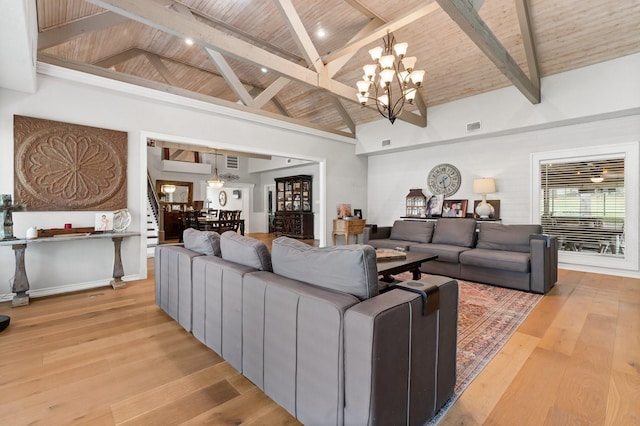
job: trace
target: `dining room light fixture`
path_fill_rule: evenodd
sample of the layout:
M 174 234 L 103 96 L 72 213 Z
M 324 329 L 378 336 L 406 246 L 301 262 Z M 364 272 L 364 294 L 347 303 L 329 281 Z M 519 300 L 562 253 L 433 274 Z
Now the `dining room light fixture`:
M 406 103 L 412 104 L 418 90 L 421 86 L 424 78 L 425 70 L 414 70 L 417 58 L 405 56 L 408 49 L 408 42 L 396 43 L 392 33 L 388 32 L 383 39 L 384 47 L 378 46 L 368 51 L 374 63 L 363 66 L 364 74 L 363 79 L 357 82 L 357 98 L 363 107 L 370 100 L 374 101 L 379 112 L 393 124 L 396 119 L 403 111 Z
M 214 174 L 212 179 L 207 181 L 208 186 L 212 188 L 217 189 L 222 188 L 224 184 L 224 182 L 219 176 L 217 166 L 217 153 L 214 153 Z
M 175 192 L 176 190 L 176 185 L 171 184 L 167 184 L 162 186 L 162 191 L 165 193 L 170 194 Z

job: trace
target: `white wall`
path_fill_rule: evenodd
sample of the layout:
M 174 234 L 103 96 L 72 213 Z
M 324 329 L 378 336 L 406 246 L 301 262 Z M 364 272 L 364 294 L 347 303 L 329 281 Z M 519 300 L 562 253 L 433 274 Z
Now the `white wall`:
M 428 109 L 429 126 L 424 129 L 378 122 L 358 127 L 359 152 L 368 154 L 368 196 L 369 222 L 388 226 L 405 213 L 405 197 L 411 188 L 423 188 L 428 195 L 426 177 L 432 167 L 440 163 L 451 163 L 462 172 L 462 185 L 459 191 L 450 198 L 468 199 L 471 212 L 474 199 L 481 198 L 472 192 L 472 180 L 479 177 L 492 177 L 496 179 L 497 193 L 488 195 L 488 199 L 500 199 L 503 223 L 532 223 L 530 178 L 531 155 L 538 152 L 573 149 L 579 154 L 581 148 L 589 146 L 602 146 L 640 141 L 640 60 L 639 54 L 544 79 L 542 105 L 530 105 L 520 93 L 515 93 L 524 103 L 513 97 L 513 88 L 504 89 Z M 483 131 L 470 136 L 466 134 L 465 123 L 479 119 L 483 121 Z M 616 269 L 598 268 L 593 271 L 623 275 L 640 276 L 640 271 L 621 271 Z M 380 140 L 388 138 L 392 140 L 391 152 L 380 148 Z M 635 230 L 635 235 L 626 236 L 637 243 L 638 224 L 630 224 Z M 628 182 L 627 191 L 638 191 L 637 182 Z M 640 206 L 631 204 L 628 209 L 637 210 Z M 576 269 L 591 270 L 568 265 L 562 266 Z M 576 87 L 579 82 L 581 90 Z
M 211 105 L 191 100 L 184 102 L 180 97 L 122 84 L 56 67 L 39 64 L 38 89 L 34 95 L 0 88 L 0 193 L 13 193 L 13 115 L 17 114 L 129 132 L 128 205 L 134 220 L 130 230 L 145 230 L 146 168 L 146 138 L 168 135 L 182 136 L 173 140 L 200 144 L 214 143 L 222 149 L 242 148 L 249 151 L 311 160 L 321 163 L 319 175 L 327 177 L 324 182 L 320 179 L 319 197 L 324 198 L 326 184 L 327 206 L 342 201 L 351 188 L 359 189 L 362 205 L 366 200 L 366 160 L 354 156 L 355 145 L 338 140 L 329 135 L 293 128 L 284 129 L 256 120 L 245 120 L 213 111 Z M 90 285 L 111 275 L 112 246 L 97 247 L 98 242 L 85 242 L 81 253 L 77 253 L 77 243 L 59 243 L 54 259 L 50 260 L 52 253 L 27 248 L 27 267 L 32 289 L 54 292 L 65 284 Z M 15 232 L 16 236 L 24 236 L 27 228 L 34 225 L 44 228 L 60 226 L 64 223 L 93 223 L 93 213 L 77 212 L 27 212 L 14 214 Z M 123 244 L 123 258 L 125 273 L 131 277 L 146 276 L 146 248 L 138 238 Z M 14 272 L 13 253 L 10 247 L 0 247 L 0 297 L 9 298 L 9 281 Z M 333 219 L 333 207 L 327 212 L 323 212 L 326 221 L 319 226 L 318 235 L 324 241 L 327 236 L 326 222 Z

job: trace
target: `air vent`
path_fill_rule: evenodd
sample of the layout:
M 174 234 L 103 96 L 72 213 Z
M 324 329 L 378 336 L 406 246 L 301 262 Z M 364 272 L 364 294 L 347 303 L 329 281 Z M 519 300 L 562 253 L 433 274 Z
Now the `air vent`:
M 227 169 L 231 169 L 238 170 L 239 168 L 239 157 L 234 155 L 227 155 L 226 158 L 226 167 Z
M 383 148 L 385 146 L 390 146 L 391 144 L 391 143 L 390 139 L 385 139 L 387 140 L 382 140 L 382 144 Z
M 475 122 L 469 123 L 467 125 L 467 130 L 468 132 L 472 131 L 476 131 L 481 129 L 481 122 L 479 121 Z

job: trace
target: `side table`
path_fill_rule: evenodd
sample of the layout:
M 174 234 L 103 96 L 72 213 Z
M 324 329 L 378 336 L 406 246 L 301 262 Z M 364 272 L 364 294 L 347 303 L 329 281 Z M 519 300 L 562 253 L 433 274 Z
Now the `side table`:
M 333 245 L 336 245 L 336 235 L 345 235 L 345 244 L 349 244 L 349 235 L 355 235 L 355 239 L 356 245 L 358 242 L 358 236 L 364 233 L 364 231 L 366 220 L 364 219 L 333 219 L 333 231 L 332 233 Z

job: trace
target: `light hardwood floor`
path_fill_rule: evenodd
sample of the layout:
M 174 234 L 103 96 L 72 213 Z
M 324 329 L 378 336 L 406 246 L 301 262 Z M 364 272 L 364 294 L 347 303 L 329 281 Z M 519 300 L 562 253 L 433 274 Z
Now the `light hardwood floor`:
M 33 299 L 28 307 L 11 308 L 9 302 L 0 304 L 0 313 L 12 316 L 11 326 L 0 334 L 0 425 L 53 424 L 236 424 L 265 425 L 296 424 L 294 419 L 214 353 L 205 347 L 154 305 L 153 264 L 150 260 L 148 280 L 127 283 L 127 287 L 116 291 L 106 288 L 52 297 Z M 640 425 L 640 280 L 562 270 L 555 289 L 542 300 L 502 350 L 467 389 L 442 421 L 443 425 L 583 425 Z M 270 243 L 266 235 L 253 235 Z

